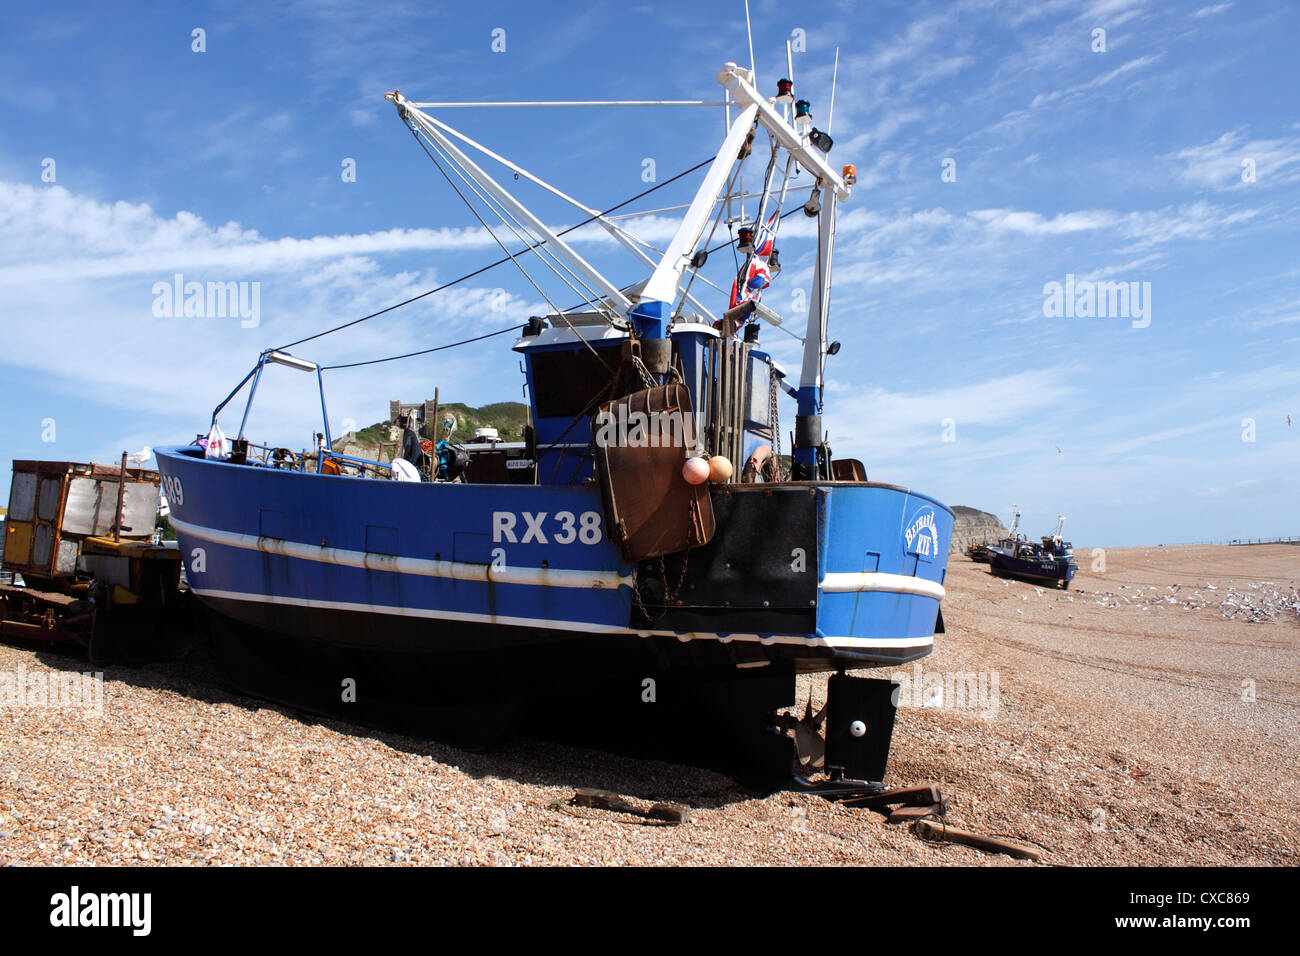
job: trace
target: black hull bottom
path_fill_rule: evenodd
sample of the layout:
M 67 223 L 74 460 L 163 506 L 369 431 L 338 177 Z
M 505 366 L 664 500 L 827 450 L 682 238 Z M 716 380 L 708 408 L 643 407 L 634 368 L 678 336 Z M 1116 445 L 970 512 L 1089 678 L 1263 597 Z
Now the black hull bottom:
M 244 693 L 309 712 L 378 729 L 438 740 L 464 749 L 485 750 L 515 734 L 720 770 L 763 790 L 777 789 L 789 784 L 794 755 L 792 740 L 768 730 L 767 715 L 795 702 L 794 668 L 786 661 L 739 671 L 714 642 L 576 634 L 394 618 L 383 645 L 356 642 L 358 622 L 349 622 L 347 612 L 305 610 L 328 618 L 334 640 L 295 636 L 210 611 L 206 614 L 216 659 L 226 681 Z M 414 626 L 423 632 L 423 647 L 406 631 Z M 439 634 L 437 653 L 427 649 L 430 633 Z M 264 606 L 240 607 L 241 616 Z
M 741 639 L 724 642 L 711 637 L 683 641 L 667 636 L 640 637 L 634 634 L 608 634 L 428 618 L 209 597 L 201 598 L 206 614 L 243 623 L 272 634 L 301 637 L 321 653 L 330 647 L 398 654 L 411 653 L 442 662 L 450 670 L 484 666 L 501 675 L 516 673 L 528 680 L 583 672 L 639 674 L 648 670 L 725 671 L 779 664 L 800 674 L 874 667 L 898 667 L 929 654 L 932 647 L 813 648 L 800 644 L 767 644 Z M 694 623 L 703 627 L 709 623 L 707 618 Z
M 1076 565 L 1071 565 L 1047 569 L 1039 565 L 1001 556 L 995 556 L 991 563 L 991 573 L 997 576 L 1015 578 L 1031 582 L 1047 584 L 1067 589 L 1070 581 L 1073 577 Z

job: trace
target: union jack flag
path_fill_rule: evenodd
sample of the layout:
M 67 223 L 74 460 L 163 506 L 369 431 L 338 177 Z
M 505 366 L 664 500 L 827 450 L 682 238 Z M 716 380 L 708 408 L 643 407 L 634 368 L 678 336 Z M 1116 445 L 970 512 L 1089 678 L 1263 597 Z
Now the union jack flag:
M 769 259 L 773 251 L 778 214 L 775 210 L 760 227 L 754 242 L 754 249 L 746 275 L 744 286 L 738 289 L 736 280 L 733 280 L 729 308 L 734 308 L 742 302 L 759 298 L 762 291 L 770 285 L 771 279 Z

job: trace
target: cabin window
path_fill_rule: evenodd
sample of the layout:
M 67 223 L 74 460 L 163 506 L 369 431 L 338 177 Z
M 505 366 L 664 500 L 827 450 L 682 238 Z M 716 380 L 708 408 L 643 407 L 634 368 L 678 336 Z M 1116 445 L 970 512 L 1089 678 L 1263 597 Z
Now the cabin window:
M 576 416 L 607 388 L 611 377 L 611 370 L 618 371 L 620 344 L 594 346 L 600 356 L 601 361 L 586 347 L 563 351 L 533 352 L 530 357 L 532 376 L 532 392 L 538 418 L 571 418 Z
M 17 472 L 13 475 L 8 517 L 15 521 L 31 521 L 35 513 L 36 492 L 38 479 L 36 474 L 28 472 Z

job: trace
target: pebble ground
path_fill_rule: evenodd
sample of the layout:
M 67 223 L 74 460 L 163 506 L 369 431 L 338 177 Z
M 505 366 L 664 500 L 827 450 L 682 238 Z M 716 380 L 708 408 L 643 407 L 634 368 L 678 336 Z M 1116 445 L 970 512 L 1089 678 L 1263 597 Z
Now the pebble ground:
M 429 742 L 320 720 L 233 694 L 218 683 L 204 647 L 168 665 L 107 668 L 103 717 L 68 708 L 0 707 L 0 864 L 325 865 L 358 864 L 1052 865 L 1251 864 L 1288 866 L 1300 862 L 1300 616 L 1283 606 L 1265 623 L 1226 616 L 1214 595 L 1289 594 L 1300 584 L 1300 546 L 1109 549 L 1103 570 L 1085 548 L 1076 585 L 1066 593 L 992 578 L 986 567 L 952 555 L 944 611 L 947 627 L 931 656 L 909 668 L 887 783 L 900 786 L 935 780 L 952 799 L 951 823 L 1044 849 L 1042 864 L 927 842 L 874 813 L 785 792 L 758 798 L 719 774 L 519 738 L 491 754 L 471 754 Z M 694 812 L 685 826 L 647 826 L 617 814 L 562 805 L 577 787 L 603 787 L 639 800 L 685 802 Z M 85 662 L 38 648 L 0 645 L 0 671 L 83 671 Z M 820 701 L 826 690 L 824 676 L 799 679 L 800 694 Z

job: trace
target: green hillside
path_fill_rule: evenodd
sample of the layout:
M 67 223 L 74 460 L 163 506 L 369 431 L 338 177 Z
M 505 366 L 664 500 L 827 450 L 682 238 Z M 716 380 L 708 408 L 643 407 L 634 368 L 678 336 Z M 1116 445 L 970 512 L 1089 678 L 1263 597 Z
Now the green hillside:
M 528 423 L 528 406 L 518 402 L 498 402 L 475 408 L 459 403 L 449 403 L 439 407 L 439 429 L 442 421 L 454 415 L 457 419 L 456 438 L 461 441 L 472 440 L 476 429 L 482 427 L 495 427 L 503 441 L 523 441 L 523 427 Z
M 482 427 L 497 428 L 500 439 L 504 441 L 523 441 L 523 427 L 528 423 L 528 409 L 525 404 L 517 402 L 497 402 L 478 407 L 472 407 L 462 403 L 447 403 L 439 405 L 438 418 L 439 437 L 445 437 L 442 424 L 447 418 L 454 417 L 457 423 L 454 437 L 457 442 L 473 441 L 475 430 Z M 348 441 L 371 448 L 377 448 L 380 443 L 388 440 L 389 426 L 388 422 L 377 422 L 335 442 L 336 449 Z M 432 437 L 427 426 L 425 437 Z

